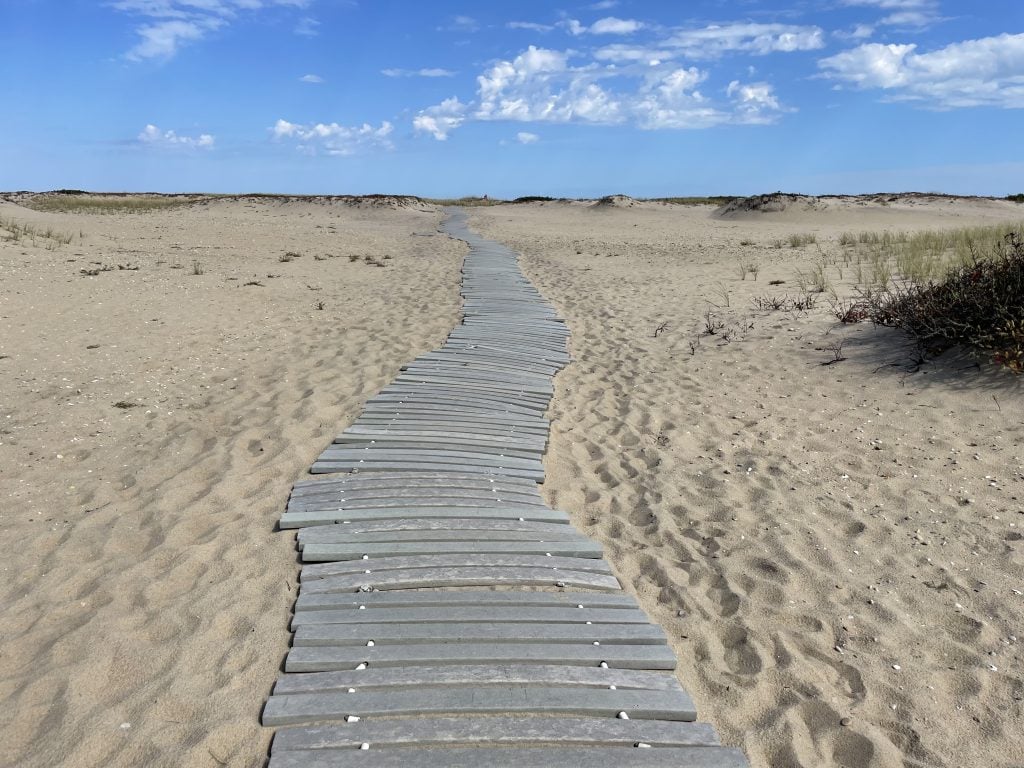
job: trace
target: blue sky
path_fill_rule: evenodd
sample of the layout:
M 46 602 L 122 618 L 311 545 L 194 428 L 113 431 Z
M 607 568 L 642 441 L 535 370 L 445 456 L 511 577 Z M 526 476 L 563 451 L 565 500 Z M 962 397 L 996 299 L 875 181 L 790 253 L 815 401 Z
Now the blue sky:
M 1024 2 L 1017 0 L 696 0 L 689 2 L 598 1 L 486 3 L 379 0 L 0 0 L 0 189 L 84 188 L 98 190 L 325 193 L 395 192 L 435 196 L 540 194 L 581 197 L 620 192 L 637 196 L 748 194 L 779 189 L 812 193 L 910 190 L 1002 195 L 1024 191 Z

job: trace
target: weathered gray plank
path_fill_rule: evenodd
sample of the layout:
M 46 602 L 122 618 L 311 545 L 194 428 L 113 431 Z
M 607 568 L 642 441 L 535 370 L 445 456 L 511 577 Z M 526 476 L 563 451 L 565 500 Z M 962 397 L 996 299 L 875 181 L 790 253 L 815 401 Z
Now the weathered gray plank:
M 295 647 L 290 650 L 285 663 L 285 672 L 313 672 L 352 669 L 363 663 L 372 666 L 436 665 L 445 664 L 539 664 L 595 666 L 605 663 L 612 668 L 659 670 L 674 670 L 676 665 L 675 657 L 668 645 L 603 645 L 558 643 L 554 644 L 501 643 L 460 644 L 441 643 L 437 644 L 377 645 L 370 647 Z
M 343 542 L 306 541 L 298 543 L 305 563 L 320 563 L 344 561 L 358 561 L 373 564 L 383 558 L 445 556 L 448 564 L 454 564 L 457 557 L 465 564 L 495 565 L 525 564 L 525 561 L 510 561 L 511 556 L 542 556 L 557 559 L 586 559 L 601 562 L 602 550 L 596 542 L 571 540 L 551 542 L 509 541 L 445 542 L 409 542 L 354 544 Z
M 368 531 L 360 532 L 348 529 L 351 524 L 342 524 L 334 530 L 339 533 L 340 538 L 331 543 L 359 544 L 408 542 L 414 544 L 421 544 L 427 542 L 483 542 L 492 541 L 549 542 L 553 544 L 559 542 L 586 542 L 590 541 L 570 525 L 561 525 L 548 532 L 524 531 L 499 531 L 483 528 L 425 529 L 410 529 L 395 531 Z M 325 535 L 313 539 L 320 543 L 328 543 Z M 304 542 L 309 543 L 309 539 L 304 537 Z
M 570 531 L 577 536 L 579 541 L 591 541 L 567 525 L 567 520 L 553 523 L 542 523 L 514 520 L 496 520 L 465 518 L 427 519 L 415 517 L 408 517 L 388 520 L 351 522 L 337 527 L 317 526 L 300 530 L 296 536 L 300 542 L 316 540 L 339 542 L 354 534 L 408 531 L 463 531 L 479 530 L 497 532 L 514 532 L 539 534 L 539 538 L 547 539 L 551 536 Z
M 568 519 L 563 512 L 533 506 L 482 507 L 428 506 L 416 507 L 412 505 L 405 508 L 376 508 L 329 511 L 287 512 L 283 513 L 278 526 L 283 529 L 322 525 L 343 524 L 350 521 L 405 518 L 414 515 L 424 518 L 462 518 L 519 519 L 542 522 L 556 522 Z
M 505 467 L 485 467 L 481 465 L 436 463 L 432 462 L 400 461 L 382 462 L 336 461 L 316 461 L 309 471 L 314 474 L 357 470 L 361 472 L 370 472 L 378 470 L 387 471 L 404 468 L 415 470 L 421 469 L 462 471 L 473 468 L 480 467 L 493 474 L 529 478 L 542 482 L 544 478 L 543 471 Z
M 609 574 L 611 570 L 606 561 L 598 557 L 559 556 L 543 554 L 539 555 L 512 553 L 461 553 L 429 552 L 424 554 L 408 555 L 368 555 L 356 560 L 323 561 L 304 565 L 301 574 L 301 581 L 307 581 L 350 573 L 377 573 L 388 570 L 423 568 L 475 567 L 527 567 L 563 569 Z M 304 551 L 317 553 L 332 545 L 315 543 L 305 545 Z
M 746 768 L 747 764 L 740 750 L 721 747 L 668 747 L 653 749 L 599 747 L 525 747 L 516 749 L 473 747 L 469 748 L 434 749 L 407 748 L 395 749 L 333 749 L 284 751 L 274 752 L 268 768 L 344 768 L 349 765 L 364 768 L 519 768 L 733 768 Z
M 366 742 L 373 749 L 390 746 L 424 746 L 491 745 L 526 746 L 548 744 L 568 744 L 607 747 L 631 747 L 641 742 L 656 747 L 686 746 L 711 747 L 721 744 L 710 725 L 680 721 L 604 718 L 495 716 L 481 718 L 459 717 L 439 717 L 393 720 L 373 719 L 334 725 L 283 728 L 276 733 L 272 748 L 274 754 L 286 751 L 349 748 L 357 749 Z
M 660 627 L 652 624 L 519 623 L 515 622 L 465 623 L 442 621 L 420 623 L 338 624 L 301 625 L 297 628 L 293 640 L 293 647 L 316 646 L 365 646 L 369 641 L 381 645 L 395 645 L 445 643 L 460 644 L 493 642 L 508 643 L 581 643 L 657 645 L 666 643 L 665 633 Z
M 340 593 L 320 595 L 300 594 L 295 605 L 295 613 L 308 610 L 336 610 L 385 611 L 397 608 L 442 608 L 475 606 L 482 607 L 544 607 L 581 606 L 585 609 L 592 608 L 634 610 L 639 608 L 635 598 L 623 592 L 551 592 L 516 589 L 503 591 L 481 590 L 466 590 L 446 592 L 432 590 L 419 592 L 415 591 L 380 592 L 353 594 Z
M 574 606 L 554 607 L 514 607 L 446 606 L 442 612 L 434 608 L 391 608 L 385 611 L 375 610 L 336 610 L 302 611 L 296 613 L 291 623 L 292 629 L 304 624 L 404 623 L 437 621 L 441 617 L 446 621 L 467 623 L 471 622 L 570 623 L 629 623 L 642 624 L 649 623 L 648 617 L 641 610 L 578 608 Z
M 316 580 L 303 584 L 302 590 L 309 593 L 340 592 L 362 590 L 369 588 L 380 590 L 478 586 L 516 585 L 521 586 L 561 586 L 582 587 L 615 591 L 621 588 L 615 576 L 575 570 L 528 567 L 450 567 L 446 568 L 407 569 L 360 574 L 334 576 Z
M 550 715 L 579 715 L 611 718 L 624 711 L 633 719 L 692 721 L 695 717 L 692 701 L 680 691 L 640 691 L 628 689 L 609 689 L 510 685 L 498 687 L 490 686 L 365 691 L 357 689 L 354 693 L 307 693 L 271 696 L 263 710 L 262 721 L 265 726 L 296 724 L 342 720 L 351 715 L 362 717 L 460 714 L 465 715 L 528 713 Z
M 478 453 L 453 448 L 426 450 L 404 450 L 387 447 L 357 448 L 334 446 L 322 452 L 318 461 L 353 461 L 357 462 L 416 461 L 439 463 L 455 463 L 469 465 L 479 463 L 505 467 L 539 470 L 543 469 L 543 463 L 538 459 L 529 459 L 493 454 Z
M 392 667 L 370 667 L 360 670 L 288 674 L 279 678 L 274 688 L 274 695 L 335 691 L 346 692 L 353 688 L 360 690 L 414 688 L 443 686 L 536 685 L 605 688 L 612 686 L 625 689 L 683 691 L 672 673 L 657 671 L 603 668 L 596 666 L 570 666 L 509 664 L 491 665 L 467 665 Z

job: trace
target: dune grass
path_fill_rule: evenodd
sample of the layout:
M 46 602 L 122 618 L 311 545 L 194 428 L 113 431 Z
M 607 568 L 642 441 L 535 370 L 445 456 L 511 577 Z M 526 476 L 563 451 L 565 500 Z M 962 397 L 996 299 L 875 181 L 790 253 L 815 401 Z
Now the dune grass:
M 55 230 L 51 227 L 42 227 L 18 221 L 12 218 L 0 216 L 0 239 L 10 242 L 19 243 L 25 241 L 30 242 L 34 245 L 38 245 L 41 239 L 48 250 L 54 250 L 62 245 L 69 245 L 75 235 Z
M 68 193 L 59 192 L 36 195 L 22 203 L 26 207 L 45 212 L 93 214 L 108 214 L 121 213 L 140 214 L 187 206 L 205 197 L 198 195 L 178 195 L 168 196 L 160 195 L 126 194 Z

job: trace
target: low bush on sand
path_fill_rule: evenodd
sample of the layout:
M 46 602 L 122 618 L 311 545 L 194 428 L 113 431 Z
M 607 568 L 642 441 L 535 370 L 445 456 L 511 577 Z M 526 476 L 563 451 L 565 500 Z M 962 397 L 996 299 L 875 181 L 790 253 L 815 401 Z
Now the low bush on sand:
M 904 329 L 916 341 L 923 357 L 937 355 L 955 346 L 964 346 L 979 351 L 1016 372 L 1024 372 L 1024 229 L 1016 229 L 1009 232 L 985 254 L 976 254 L 966 261 L 949 268 L 943 278 L 920 283 L 905 281 L 867 295 L 868 317 L 877 324 Z

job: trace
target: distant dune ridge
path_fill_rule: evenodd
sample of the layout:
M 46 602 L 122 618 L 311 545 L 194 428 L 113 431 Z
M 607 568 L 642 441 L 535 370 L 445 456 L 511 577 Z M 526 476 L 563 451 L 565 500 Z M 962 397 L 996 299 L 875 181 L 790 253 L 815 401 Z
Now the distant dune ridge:
M 913 234 L 1024 221 L 1024 206 L 1008 200 L 915 194 L 640 200 L 617 194 L 601 200 L 431 200 L 410 196 L 96 195 L 67 193 L 7 193 L 0 202 L 0 528 L 8 545 L 0 597 L 1 764 L 23 766 L 260 765 L 270 740 L 258 717 L 288 646 L 287 622 L 298 575 L 291 534 L 273 530 L 291 487 L 336 432 L 409 360 L 440 343 L 459 317 L 459 272 L 465 246 L 437 233 L 446 203 L 471 204 L 469 226 L 522 252 L 523 269 L 568 321 L 574 361 L 557 379 L 545 498 L 601 543 L 618 576 L 671 638 L 683 683 L 726 742 L 744 747 L 754 767 L 1022 766 L 1024 579 L 1024 398 L 1020 376 L 956 350 L 919 368 L 905 339 L 893 330 L 839 322 L 835 305 L 893 275 L 900 246 Z

